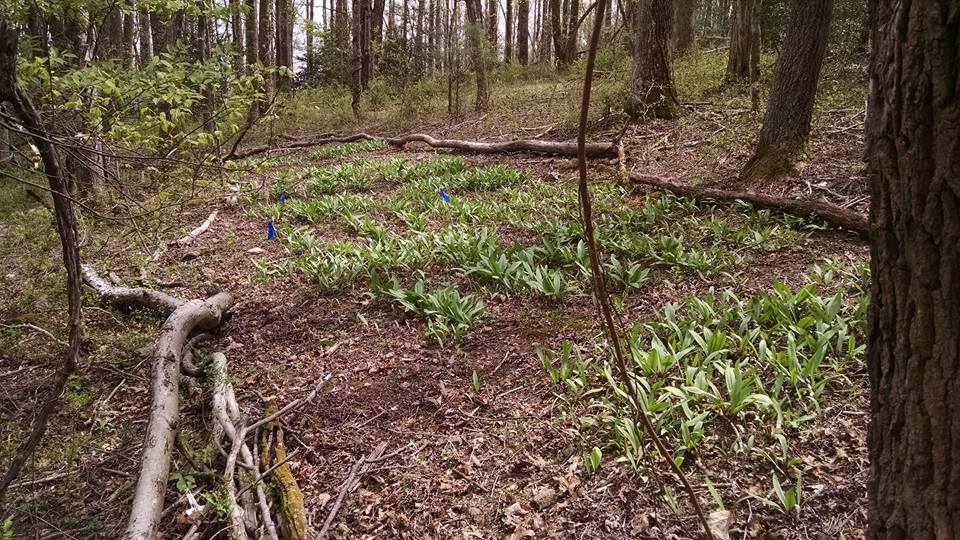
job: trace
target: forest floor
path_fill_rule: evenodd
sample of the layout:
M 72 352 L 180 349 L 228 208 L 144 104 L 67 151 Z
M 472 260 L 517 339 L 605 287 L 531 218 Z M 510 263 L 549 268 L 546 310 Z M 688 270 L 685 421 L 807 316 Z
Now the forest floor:
M 222 287 L 240 299 L 210 350 L 226 350 L 239 401 L 249 419 L 261 417 L 263 398 L 275 397 L 282 403 L 301 397 L 327 374 L 333 382 L 312 404 L 285 418 L 287 444 L 313 527 L 320 528 L 356 460 L 384 442 L 389 456 L 368 472 L 337 515 L 333 538 L 698 538 L 692 507 L 658 455 L 630 429 L 631 417 L 616 391 L 577 241 L 575 174 L 572 160 L 527 155 L 457 156 L 419 146 L 401 149 L 348 144 L 244 161 L 220 179 L 196 186 L 195 203 L 163 216 L 168 240 L 200 223 L 214 206 L 221 212 L 209 230 L 188 247 L 169 249 L 157 263 L 148 259 L 155 246 L 133 230 L 128 237 L 90 238 L 83 248 L 87 261 L 105 273 L 194 299 Z M 617 308 L 629 341 L 657 409 L 657 421 L 709 513 L 730 509 L 730 538 L 862 538 L 866 515 L 868 386 L 863 361 L 863 273 L 868 254 L 865 240 L 811 221 L 619 185 L 616 165 L 596 160 L 590 167 L 602 244 L 610 259 Z M 118 538 L 130 498 L 149 401 L 149 350 L 162 321 L 154 313 L 115 311 L 88 294 L 84 311 L 87 338 L 81 370 L 68 386 L 62 411 L 13 494 L 16 503 L 13 537 Z M 57 240 L 45 209 L 7 193 L 15 209 L 0 216 L 0 322 L 0 408 L 4 463 L 36 404 L 38 389 L 59 360 L 54 343 L 16 324 L 35 323 L 63 336 Z M 631 170 L 727 186 L 747 156 L 759 118 L 720 100 L 689 102 L 685 118 L 628 127 L 624 137 Z M 866 211 L 861 132 L 855 109 L 821 109 L 806 165 L 799 175 L 761 188 L 794 197 L 819 198 Z M 449 137 L 493 140 L 509 126 L 551 139 L 573 134 L 507 111 L 469 117 L 456 125 L 420 124 L 416 130 Z M 187 388 L 180 436 L 202 461 L 217 462 L 216 450 L 206 445 L 210 412 L 207 388 Z M 209 483 L 177 452 L 168 505 L 188 486 L 217 505 Z M 590 138 L 609 141 L 622 127 L 615 117 L 597 120 Z M 182 532 L 174 509 L 163 524 L 170 537 Z M 275 222 L 279 238 L 266 240 L 267 219 Z

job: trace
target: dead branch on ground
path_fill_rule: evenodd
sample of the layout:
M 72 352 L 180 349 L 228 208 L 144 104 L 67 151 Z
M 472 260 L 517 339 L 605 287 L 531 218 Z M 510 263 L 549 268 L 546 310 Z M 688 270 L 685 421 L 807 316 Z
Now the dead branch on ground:
M 577 144 L 573 142 L 547 141 L 528 139 L 489 143 L 456 139 L 438 139 L 426 134 L 414 133 L 396 137 L 378 137 L 363 133 L 340 137 L 321 137 L 294 141 L 276 145 L 265 145 L 253 147 L 236 153 L 231 159 L 238 159 L 275 151 L 312 147 L 335 143 L 344 143 L 365 140 L 382 140 L 393 146 L 402 147 L 415 142 L 424 143 L 431 147 L 458 150 L 466 152 L 487 154 L 496 153 L 522 152 L 573 157 L 577 156 Z M 590 158 L 617 157 L 616 146 L 608 143 L 587 143 L 586 148 L 586 155 Z
M 750 203 L 754 206 L 801 217 L 815 216 L 832 225 L 846 229 L 868 238 L 870 231 L 867 217 L 859 213 L 823 201 L 788 199 L 754 192 L 740 191 L 732 191 L 686 184 L 669 179 L 636 173 L 631 173 L 629 178 L 632 183 L 648 185 L 683 196 L 699 198 L 708 198 L 724 202 L 732 202 L 738 200 Z

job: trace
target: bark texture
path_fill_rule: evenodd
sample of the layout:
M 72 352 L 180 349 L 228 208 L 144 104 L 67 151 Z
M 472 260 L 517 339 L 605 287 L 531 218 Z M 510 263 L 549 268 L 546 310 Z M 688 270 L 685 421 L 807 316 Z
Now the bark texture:
M 955 0 L 880 0 L 875 3 L 870 96 L 867 123 L 867 154 L 871 185 L 872 284 L 867 355 L 871 389 L 869 516 L 868 539 L 960 539 L 960 311 L 960 4 Z
M 628 0 L 625 11 L 625 21 L 629 34 L 629 43 L 634 66 L 631 82 L 630 95 L 627 111 L 630 116 L 636 118 L 652 116 L 658 118 L 675 118 L 680 116 L 681 108 L 672 79 L 671 65 L 670 35 L 672 28 L 673 9 L 670 0 Z
M 755 152 L 744 168 L 743 175 L 746 180 L 757 180 L 779 176 L 793 172 L 795 162 L 803 152 L 809 135 L 815 97 L 821 69 L 825 55 L 834 0 L 793 0 L 789 26 L 787 30 L 782 52 L 778 60 L 763 125 Z

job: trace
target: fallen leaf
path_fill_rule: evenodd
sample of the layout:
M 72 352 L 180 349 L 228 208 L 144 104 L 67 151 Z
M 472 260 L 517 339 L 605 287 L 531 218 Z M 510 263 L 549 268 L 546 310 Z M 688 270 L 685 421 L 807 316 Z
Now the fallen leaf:
M 729 540 L 729 531 L 732 521 L 732 513 L 727 510 L 717 510 L 709 514 L 707 521 L 711 532 L 716 540 Z

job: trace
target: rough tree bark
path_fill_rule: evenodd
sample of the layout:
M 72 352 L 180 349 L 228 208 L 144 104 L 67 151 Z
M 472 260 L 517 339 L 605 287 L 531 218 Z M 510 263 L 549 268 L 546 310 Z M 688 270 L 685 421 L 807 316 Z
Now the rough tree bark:
M 672 26 L 672 8 L 669 0 L 627 0 L 625 12 L 625 22 L 630 35 L 629 42 L 634 64 L 627 112 L 631 117 L 638 118 L 650 116 L 658 118 L 675 118 L 680 116 L 682 110 L 674 87 L 671 70 L 670 34 Z
M 871 390 L 869 522 L 868 539 L 960 539 L 960 318 L 960 90 L 960 4 L 955 0 L 879 0 L 874 3 L 873 42 L 866 152 L 871 186 L 872 282 L 867 352 Z
M 286 68 L 285 72 L 277 75 L 277 91 L 282 92 L 290 92 L 292 84 L 293 52 L 292 34 L 294 11 L 292 0 L 276 0 L 275 13 L 276 20 L 275 39 L 275 64 L 281 68 Z
M 274 17 L 273 10 L 274 4 L 273 0 L 259 0 L 258 21 L 258 59 L 262 66 L 272 66 L 274 58 L 273 52 L 274 38 Z M 264 78 L 263 88 L 264 98 L 260 104 L 260 107 L 265 107 L 272 101 L 275 89 L 275 78 L 271 75 L 267 74 Z
M 475 71 L 477 87 L 475 106 L 475 111 L 485 111 L 489 105 L 489 100 L 487 76 L 487 68 L 483 50 L 483 28 L 481 0 L 465 0 L 467 25 L 466 31 L 470 50 L 471 62 Z
M 696 0 L 675 0 L 674 5 L 674 17 L 672 29 L 672 37 L 675 54 L 679 55 L 688 51 L 693 47 L 695 39 L 694 22 L 694 18 L 696 7 Z M 614 12 L 611 9 L 609 13 Z
M 803 152 L 808 138 L 819 76 L 825 54 L 834 0 L 793 0 L 790 20 L 781 54 L 778 61 L 763 125 L 755 152 L 745 166 L 742 175 L 745 180 L 756 181 L 791 173 L 797 159 Z
M 731 19 L 729 52 L 725 78 L 727 83 L 748 79 L 752 81 L 756 80 L 759 74 L 760 40 L 760 12 L 762 0 L 735 0 Z
M 517 8 L 518 12 L 517 19 L 517 52 L 518 62 L 522 65 L 526 66 L 529 62 L 529 16 L 530 0 L 517 0 Z
M 244 65 L 244 40 L 243 23 L 241 11 L 241 0 L 230 0 L 229 4 L 231 12 L 231 41 L 235 54 L 233 60 L 234 64 L 234 68 L 237 73 L 242 73 Z

